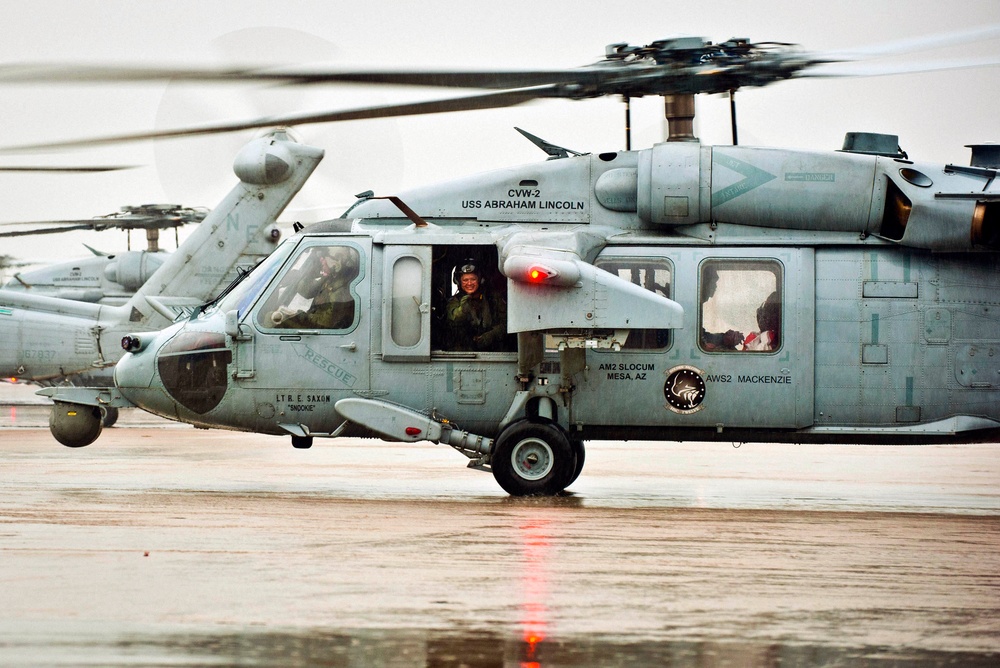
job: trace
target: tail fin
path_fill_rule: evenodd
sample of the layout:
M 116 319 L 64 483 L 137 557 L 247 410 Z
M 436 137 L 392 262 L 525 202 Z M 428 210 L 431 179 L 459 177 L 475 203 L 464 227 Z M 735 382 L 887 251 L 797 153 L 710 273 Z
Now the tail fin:
M 239 153 L 234 163 L 234 170 L 241 181 L 135 294 L 127 303 L 101 318 L 109 324 L 124 318 L 134 329 L 159 328 L 169 323 L 162 313 L 162 298 L 175 297 L 203 304 L 224 288 L 236 274 L 236 267 L 242 258 L 252 260 L 269 254 L 275 244 L 270 227 L 316 168 L 323 156 L 323 150 L 293 142 L 281 131 L 251 142 Z

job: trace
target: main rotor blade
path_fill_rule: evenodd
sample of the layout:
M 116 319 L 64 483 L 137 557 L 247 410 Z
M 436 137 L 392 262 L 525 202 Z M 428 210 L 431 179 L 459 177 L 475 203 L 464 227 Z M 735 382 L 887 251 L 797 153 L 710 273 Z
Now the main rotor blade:
M 123 66 L 99 64 L 89 65 L 50 63 L 14 63 L 0 66 L 0 82 L 13 83 L 79 82 L 134 82 L 172 80 L 195 82 L 241 82 L 304 85 L 330 83 L 345 83 L 472 88 L 503 90 L 549 85 L 595 85 L 609 75 L 616 76 L 622 68 L 608 67 L 609 61 L 605 60 L 596 65 L 565 69 L 503 70 L 375 70 L 341 71 L 312 68 L 297 69 L 265 64 L 239 67 Z M 904 39 L 852 49 L 808 54 L 818 62 L 839 62 L 878 58 L 983 41 L 1000 37 L 1000 23 L 959 31 Z
M 1000 37 L 1000 23 L 966 30 L 905 39 L 849 50 L 827 52 L 821 55 L 827 59 L 837 61 L 870 59 L 916 52 L 983 41 Z
M 0 172 L 25 172 L 30 173 L 41 172 L 46 173 L 50 172 L 55 173 L 94 173 L 125 170 L 137 168 L 134 166 L 86 166 L 64 167 L 23 166 L 21 167 L 5 166 L 0 166 Z
M 66 226 L 61 227 L 34 229 L 2 234 L 1 236 L 24 236 L 36 234 L 45 234 L 78 229 L 88 229 L 96 231 L 102 231 L 113 228 L 126 230 L 141 229 L 168 229 L 202 221 L 207 216 L 206 212 L 195 209 L 182 209 L 178 207 L 171 209 L 164 208 L 162 214 L 154 213 L 146 214 L 134 212 L 137 208 L 155 209 L 158 205 L 146 205 L 142 207 L 124 207 L 122 212 L 86 219 L 17 221 L 0 222 L 0 227 L 37 225 Z
M 0 153 L 9 153 L 57 148 L 75 148 L 155 139 L 172 138 L 217 134 L 270 127 L 393 117 L 508 107 L 522 104 L 536 99 L 556 96 L 555 89 L 543 87 L 431 101 L 369 107 L 331 112 L 315 112 L 265 117 L 244 121 L 208 125 L 199 127 L 110 136 L 92 139 L 14 146 L 0 148 Z
M 1000 56 L 989 58 L 943 61 L 931 61 L 925 62 L 915 61 L 893 64 L 883 63 L 879 64 L 860 62 L 828 63 L 819 64 L 796 76 L 798 78 L 868 77 L 940 71 L 959 69 L 987 67 L 1000 65 Z
M 222 82 L 303 85 L 331 83 L 347 83 L 472 88 L 503 90 L 553 84 L 571 84 L 580 81 L 581 75 L 586 76 L 586 69 L 535 70 L 513 71 L 498 70 L 458 71 L 434 70 L 374 70 L 344 71 L 262 66 L 234 68 L 225 67 L 219 68 L 159 67 L 56 64 L 10 64 L 0 66 L 0 83 L 102 82 L 136 82 L 169 80 L 192 82 L 218 83 Z
M 95 64 L 89 65 L 62 63 L 8 63 L 0 67 L 0 81 L 7 83 L 67 83 L 142 82 L 175 79 L 210 82 L 233 81 L 279 81 L 283 79 L 266 75 L 266 66 L 235 68 L 191 68 L 179 66 L 126 66 Z
M 238 81 L 309 85 L 328 83 L 387 84 L 488 89 L 496 92 L 455 98 L 326 112 L 310 112 L 168 130 L 0 148 L 1 153 L 46 149 L 85 147 L 154 139 L 208 135 L 263 128 L 508 107 L 541 98 L 580 98 L 612 95 L 634 97 L 649 95 L 720 93 L 750 86 L 762 86 L 792 78 L 832 76 L 865 76 L 955 68 L 956 64 L 872 68 L 838 71 L 828 65 L 1000 37 L 1000 24 L 953 33 L 910 39 L 842 53 L 809 54 L 789 44 L 773 42 L 752 43 L 738 38 L 714 45 L 700 38 L 658 41 L 643 47 L 610 44 L 605 60 L 582 68 L 559 70 L 495 71 L 323 71 L 316 69 L 260 68 L 126 68 L 99 66 L 0 65 L 0 82 L 77 81 L 141 81 L 167 78 L 194 81 Z M 977 66 L 969 62 L 959 67 Z
M 92 227 L 100 221 L 103 225 L 103 221 L 92 219 L 80 219 L 78 220 L 51 220 L 29 221 L 22 221 L 0 222 L 0 226 L 46 225 L 87 225 Z
M 77 230 L 88 230 L 93 229 L 93 225 L 77 225 L 75 226 L 48 228 L 24 231 L 6 232 L 0 233 L 0 237 L 11 237 L 37 235 L 62 233 Z

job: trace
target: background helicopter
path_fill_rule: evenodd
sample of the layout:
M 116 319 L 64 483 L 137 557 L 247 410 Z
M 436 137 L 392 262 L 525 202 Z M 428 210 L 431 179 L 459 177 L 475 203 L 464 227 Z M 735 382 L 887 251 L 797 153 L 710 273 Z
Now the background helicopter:
M 40 175 L 63 174 L 92 174 L 108 172 L 116 172 L 132 168 L 128 166 L 113 166 L 107 165 L 101 166 L 89 165 L 65 166 L 43 165 L 22 165 L 18 166 L 12 165 L 0 166 L 0 174 L 19 174 Z M 35 266 L 39 263 L 28 260 L 16 258 L 10 255 L 3 255 L 0 259 L 0 282 L 6 279 L 8 270 Z M 0 237 L 21 236 L 25 232 L 11 234 L 7 233 L 0 233 Z M 8 223 L 12 225 L 22 225 L 19 223 Z M 73 221 L 81 224 L 86 221 Z M 5 223 L 0 223 L 1 227 Z M 34 223 L 24 223 L 25 225 Z
M 119 356 L 114 345 L 125 330 L 158 328 L 203 303 L 269 253 L 280 236 L 273 222 L 322 158 L 322 151 L 293 147 L 273 157 L 267 147 L 287 135 L 279 132 L 252 141 L 237 157 L 233 167 L 240 180 L 215 211 L 204 218 L 209 222 L 183 243 L 124 304 L 114 307 L 0 289 L 0 335 L 8 343 L 0 352 L 0 377 L 47 386 L 81 384 L 109 386 L 112 366 Z M 117 407 L 105 406 L 94 413 L 101 425 L 113 425 L 118 415 Z M 268 174 L 264 172 L 263 161 L 270 159 Z
M 349 422 L 387 436 L 414 439 L 417 438 L 445 441 L 471 456 L 478 467 L 491 467 L 498 480 L 511 493 L 554 493 L 569 483 L 582 468 L 583 450 L 579 438 L 567 435 L 572 423 L 582 439 L 608 433 L 600 425 L 625 429 L 629 434 L 648 434 L 641 429 L 680 428 L 669 413 L 659 413 L 665 422 L 645 423 L 642 418 L 625 416 L 625 425 L 605 415 L 592 422 L 597 414 L 604 415 L 592 401 L 602 394 L 603 374 L 599 373 L 594 385 L 601 388 L 588 387 L 587 371 L 590 368 L 583 354 L 566 352 L 568 349 L 582 351 L 589 338 L 578 347 L 573 343 L 580 335 L 558 331 L 559 327 L 577 328 L 577 296 L 592 282 L 613 297 L 609 302 L 614 304 L 606 313 L 599 310 L 596 327 L 616 330 L 620 327 L 647 329 L 692 330 L 691 322 L 684 328 L 684 314 L 694 296 L 677 296 L 688 305 L 671 301 L 669 289 L 654 295 L 652 286 L 644 291 L 619 274 L 599 270 L 590 262 L 611 242 L 611 235 L 627 230 L 645 230 L 646 253 L 634 248 L 631 256 L 642 262 L 653 262 L 648 246 L 656 246 L 660 253 L 673 244 L 663 241 L 671 236 L 659 236 L 644 225 L 636 227 L 636 218 L 644 223 L 677 224 L 680 235 L 699 241 L 688 242 L 688 252 L 683 251 L 683 243 L 676 249 L 678 267 L 689 265 L 685 271 L 693 270 L 695 261 L 705 252 L 689 244 L 711 245 L 715 240 L 716 209 L 776 178 L 766 169 L 786 171 L 785 181 L 793 185 L 776 184 L 722 212 L 723 221 L 738 226 L 749 224 L 749 232 L 738 227 L 724 231 L 733 247 L 722 255 L 739 264 L 739 271 L 751 271 L 743 266 L 769 264 L 773 268 L 760 271 L 770 274 L 773 287 L 784 291 L 789 328 L 783 349 L 771 338 L 770 343 L 776 347 L 762 349 L 763 352 L 784 350 L 796 357 L 791 364 L 803 374 L 796 382 L 805 384 L 806 394 L 796 393 L 802 400 L 809 399 L 810 405 L 800 405 L 799 399 L 789 403 L 786 396 L 768 423 L 760 426 L 767 437 L 775 436 L 775 429 L 807 428 L 808 434 L 795 432 L 790 438 L 828 438 L 837 432 L 840 423 L 831 423 L 832 432 L 819 425 L 814 430 L 806 415 L 812 411 L 812 328 L 815 326 L 809 294 L 782 288 L 784 271 L 791 281 L 812 291 L 812 249 L 800 246 L 818 245 L 826 247 L 864 242 L 868 237 L 868 224 L 884 239 L 900 242 L 906 248 L 944 250 L 944 251 L 969 251 L 971 246 L 993 247 L 999 240 L 995 238 L 994 192 L 964 198 L 961 192 L 945 192 L 943 198 L 968 201 L 969 206 L 933 206 L 942 210 L 929 215 L 919 207 L 909 214 L 910 197 L 916 197 L 921 206 L 928 197 L 910 189 L 929 187 L 934 179 L 926 175 L 929 172 L 940 179 L 934 167 L 898 168 L 900 175 L 909 185 L 905 193 L 887 173 L 891 163 L 872 160 L 878 156 L 911 164 L 899 149 L 894 136 L 891 145 L 885 145 L 886 135 L 875 136 L 877 147 L 848 145 L 850 155 L 813 156 L 801 159 L 826 169 L 787 172 L 785 152 L 771 151 L 772 167 L 765 149 L 718 151 L 719 165 L 744 175 L 744 181 L 734 182 L 728 189 L 713 181 L 700 182 L 698 169 L 710 169 L 713 162 L 704 163 L 699 167 L 698 156 L 712 155 L 698 146 L 661 145 L 650 150 L 621 154 L 607 153 L 600 156 L 579 156 L 552 166 L 523 173 L 564 174 L 552 182 L 560 196 L 582 200 L 576 206 L 573 199 L 554 202 L 570 206 L 509 207 L 519 209 L 569 209 L 578 212 L 553 218 L 549 214 L 496 216 L 494 214 L 469 213 L 469 209 L 479 209 L 478 200 L 466 199 L 457 205 L 457 197 L 489 196 L 499 186 L 507 172 L 474 178 L 422 192 L 414 191 L 412 201 L 418 204 L 417 208 L 428 208 L 439 218 L 478 219 L 479 221 L 496 221 L 498 229 L 490 234 L 467 232 L 468 243 L 473 243 L 473 237 L 494 242 L 499 250 L 498 264 L 509 280 L 509 295 L 512 299 L 511 330 L 518 332 L 517 381 L 521 388 L 515 392 L 507 386 L 500 387 L 499 405 L 496 400 L 487 409 L 492 416 L 476 409 L 451 406 L 448 396 L 439 400 L 466 417 L 481 432 L 490 438 L 475 433 L 456 433 L 455 427 L 435 418 L 436 409 L 428 417 L 418 410 L 398 405 L 407 401 L 396 397 L 392 390 L 370 389 L 363 362 L 369 360 L 373 379 L 376 372 L 384 375 L 383 382 L 393 374 L 382 362 L 423 362 L 424 353 L 407 351 L 414 346 L 396 341 L 394 300 L 391 313 L 384 314 L 380 351 L 373 350 L 370 358 L 366 347 L 368 329 L 359 330 L 363 344 L 352 340 L 339 348 L 355 350 L 362 347 L 355 372 L 354 362 L 341 361 L 352 370 L 346 371 L 324 357 L 319 368 L 328 374 L 335 370 L 340 381 L 362 397 L 388 395 L 388 402 L 376 399 L 338 398 L 335 411 L 347 420 L 334 430 L 333 414 L 317 405 L 332 402 L 330 394 L 323 394 L 322 379 L 311 385 L 318 394 L 290 400 L 286 394 L 276 395 L 282 416 L 287 411 L 323 412 L 324 418 L 282 424 L 281 418 L 276 418 L 277 409 L 273 403 L 260 403 L 273 385 L 263 386 L 264 395 L 255 390 L 258 377 L 269 383 L 280 382 L 273 373 L 264 373 L 265 362 L 276 355 L 287 363 L 296 362 L 291 353 L 302 356 L 298 344 L 280 344 L 266 339 L 269 331 L 282 321 L 264 313 L 269 302 L 281 299 L 283 282 L 300 273 L 296 259 L 291 272 L 277 278 L 278 286 L 263 305 L 252 306 L 256 292 L 234 292 L 232 299 L 221 303 L 220 308 L 234 310 L 222 313 L 206 313 L 206 319 L 185 331 L 181 324 L 158 337 L 126 337 L 122 345 L 133 354 L 119 365 L 117 381 L 123 392 L 142 406 L 204 426 L 227 426 L 242 429 L 261 429 L 272 433 L 277 429 L 293 434 L 293 444 L 307 448 L 313 435 L 338 436 Z M 757 86 L 802 74 L 807 69 L 832 59 L 789 51 L 784 45 L 772 49 L 768 44 L 751 44 L 743 40 L 731 40 L 715 46 L 702 40 L 668 40 L 643 46 L 612 45 L 602 66 L 572 71 L 519 72 L 491 80 L 493 73 L 422 72 L 400 74 L 335 74 L 332 79 L 353 80 L 359 77 L 380 82 L 475 84 L 476 87 L 517 87 L 513 91 L 401 105 L 384 105 L 334 113 L 321 113 L 237 124 L 237 128 L 291 120 L 331 121 L 433 111 L 467 110 L 486 106 L 508 106 L 539 97 L 585 97 L 598 94 L 646 95 L 646 94 L 691 94 L 696 92 L 715 92 L 722 86 L 730 91 L 745 85 Z M 672 413 L 691 415 L 699 412 L 705 394 L 703 371 L 685 365 L 671 369 L 663 390 Z M 496 398 L 497 383 L 503 384 L 504 374 L 496 375 L 499 365 L 492 365 L 492 372 L 483 362 L 465 361 L 463 364 L 474 368 L 464 369 L 465 377 L 459 369 L 457 385 L 458 404 L 487 404 L 487 386 Z M 355 216 L 368 219 L 359 225 L 370 225 L 373 233 L 378 232 L 387 236 L 377 243 L 386 246 L 385 250 L 374 250 L 374 258 L 388 253 L 393 242 L 390 230 L 383 227 L 405 218 L 374 201 L 364 201 L 356 210 Z M 696 418 L 686 418 L 696 434 L 706 436 L 704 420 L 725 414 L 727 422 L 716 422 L 716 433 L 720 434 L 723 426 L 750 429 L 747 434 L 753 435 L 754 417 L 732 413 L 733 402 L 723 402 Z M 882 427 L 880 421 L 872 424 L 872 431 L 863 433 L 865 438 L 899 436 L 905 431 L 912 438 L 921 421 L 920 405 L 896 406 L 896 422 L 905 423 L 904 427 Z M 432 255 L 456 242 L 440 232 L 440 241 L 434 242 L 435 230 L 426 233 L 425 242 L 401 242 L 398 258 L 417 257 L 419 266 L 429 265 Z M 919 283 L 909 280 L 865 281 L 865 294 L 868 298 L 917 298 Z M 668 196 L 659 204 L 647 191 L 643 200 L 642 183 L 659 194 L 661 188 L 669 193 L 683 193 L 686 185 L 669 182 L 675 171 L 695 185 L 696 201 L 702 189 L 711 191 L 711 201 L 703 200 L 701 210 L 689 211 L 690 195 Z M 371 299 L 387 302 L 391 263 L 383 267 L 377 263 L 362 269 L 355 263 L 354 276 L 360 280 L 373 271 L 376 278 L 371 279 Z M 90 437 L 82 433 L 93 431 L 92 424 L 80 425 L 75 410 L 64 413 L 66 420 L 57 417 L 52 426 L 73 445 L 85 445 Z M 191 369 L 202 369 L 205 363 L 216 369 L 235 364 L 232 377 L 243 388 L 222 402 L 228 382 L 226 374 L 211 374 L 195 389 Z M 567 345 L 559 347 L 559 364 L 563 371 L 546 366 L 541 340 L 521 335 L 535 331 L 552 332 L 552 336 Z M 864 194 L 865 170 L 869 166 L 890 179 L 884 190 L 878 189 L 867 205 L 871 207 L 871 216 L 864 202 L 853 202 L 859 193 Z M 944 168 L 943 174 L 959 174 L 962 187 L 995 174 L 992 164 Z M 965 209 L 970 209 L 967 224 L 972 226 L 971 240 L 964 229 L 965 239 L 927 227 L 937 214 L 950 225 L 959 223 Z M 872 324 L 874 343 L 864 343 L 863 364 L 888 364 L 888 346 L 878 341 L 877 328 Z M 838 183 L 834 189 L 844 200 L 852 200 L 841 211 L 809 188 L 809 183 Z M 552 232 L 529 233 L 519 239 L 517 231 L 505 230 L 502 223 L 543 222 L 554 228 Z M 795 376 L 785 370 L 775 376 L 750 373 L 737 383 L 757 383 L 753 379 L 778 379 L 758 382 L 789 386 Z M 720 275 L 715 282 L 701 269 L 701 280 L 690 279 L 685 283 L 689 291 L 696 284 L 702 291 L 704 305 L 714 292 L 714 283 L 723 284 Z M 417 343 L 434 349 L 429 359 L 449 366 L 451 359 L 446 348 L 440 356 L 434 343 L 434 332 L 420 334 Z M 537 178 L 523 178 L 520 183 L 524 190 L 509 189 L 506 197 L 525 198 L 540 196 L 530 189 L 538 185 Z M 355 244 L 355 258 L 366 258 L 366 244 L 372 244 L 372 238 L 363 234 L 364 226 L 345 243 Z M 588 192 L 592 184 L 602 208 L 593 215 L 584 212 L 589 195 L 575 194 L 582 185 Z M 544 292 L 549 297 L 542 299 L 519 283 L 541 282 L 569 289 Z M 612 351 L 617 352 L 628 343 L 619 333 L 594 335 L 598 342 L 607 340 Z M 979 421 L 974 419 L 953 427 L 957 431 L 987 428 L 998 423 L 985 418 Z M 787 238 L 781 244 L 766 241 L 757 228 L 782 230 Z M 619 363 L 608 368 L 619 371 L 654 370 L 660 362 L 638 362 L 625 369 Z M 308 77 L 300 72 L 282 74 L 283 78 L 310 84 L 316 78 L 332 78 L 312 73 Z M 818 384 L 817 402 L 830 403 L 834 385 Z M 724 359 L 725 366 L 750 370 L 750 357 Z M 163 386 L 156 387 L 149 363 L 156 364 L 159 347 L 171 340 L 160 352 L 159 371 Z M 938 420 L 917 436 L 934 436 L 950 429 Z M 295 247 L 287 245 L 285 254 L 263 269 L 265 280 Z M 298 341 L 318 333 L 304 329 L 281 338 L 282 341 Z M 782 259 L 738 259 L 761 251 L 780 254 Z M 559 224 L 596 223 L 593 232 L 575 231 Z M 950 343 L 949 332 L 934 328 L 933 343 Z M 579 170 L 585 165 L 601 174 L 593 185 Z M 933 268 L 925 269 L 922 258 L 913 254 L 904 254 L 907 266 L 911 259 L 919 265 L 921 274 Z M 319 238 L 305 242 L 304 258 L 323 243 Z M 633 380 L 630 373 L 607 373 L 607 381 Z M 411 212 L 406 213 L 415 230 L 429 225 Z M 81 397 L 80 393 L 52 393 L 62 403 Z M 516 396 L 501 420 L 504 397 L 508 390 Z M 258 418 L 245 421 L 248 401 L 254 401 Z M 600 167 L 597 159 L 609 163 L 621 157 L 624 168 Z M 578 396 L 583 414 L 573 415 L 573 402 L 564 397 Z M 849 419 L 844 428 L 857 435 L 866 425 L 855 424 Z M 306 344 L 304 358 L 316 367 L 316 353 Z M 961 266 L 941 266 L 940 271 L 963 275 Z M 729 383 L 729 374 L 718 374 L 714 380 L 709 373 L 709 382 Z M 669 338 L 661 345 L 657 336 L 651 349 L 670 349 Z M 195 133 L 235 129 L 233 125 L 196 130 Z M 557 384 L 559 393 L 565 391 L 559 400 L 544 387 Z M 689 112 L 675 114 L 673 120 L 689 123 Z M 249 73 L 253 79 L 274 78 L 274 73 Z M 178 402 L 167 407 L 164 401 L 163 389 Z M 346 232 L 350 226 L 334 224 L 329 231 Z M 891 267 L 893 265 L 892 252 L 879 249 Z M 545 478 L 534 475 L 534 464 L 541 464 Z M 264 357 L 254 356 L 255 345 L 268 352 Z M 204 72 L 184 73 L 185 76 L 206 79 Z M 378 346 L 375 328 L 371 326 L 371 345 Z M 710 354 L 715 349 L 706 346 L 704 335 L 699 347 Z M 238 404 L 244 421 L 232 417 Z M 140 137 L 165 136 L 164 133 L 141 133 Z M 661 282 L 658 271 L 652 285 L 669 285 Z M 531 323 L 536 311 L 542 326 Z M 936 415 L 940 411 L 935 403 L 928 411 Z M 285 357 L 274 346 L 286 345 Z M 687 350 L 687 344 L 677 346 L 677 354 Z M 639 197 L 635 195 L 636 183 L 627 183 L 638 178 Z M 740 188 L 745 181 L 756 179 L 752 185 Z M 393 290 L 404 284 L 392 279 Z M 726 388 L 719 388 L 719 397 L 726 397 Z M 408 423 L 404 437 L 399 423 Z M 362 310 L 361 322 L 366 323 L 366 311 Z M 401 299 L 401 309 L 411 301 Z M 683 199 L 686 203 L 682 211 L 678 203 Z M 631 269 L 633 280 L 637 278 L 635 267 Z M 724 264 L 715 269 L 721 276 Z M 431 249 L 426 243 L 442 244 Z M 225 406 L 209 416 L 216 406 Z M 511 359 L 496 360 L 510 365 Z M 824 262 L 830 262 L 831 254 L 826 254 Z M 826 423 L 821 410 L 819 422 Z M 207 78 L 218 78 L 216 73 L 210 73 Z M 690 230 L 683 230 L 684 225 L 694 225 Z M 438 395 L 431 392 L 434 401 L 439 401 Z M 490 384 L 483 379 L 488 375 L 492 378 Z M 948 315 L 937 308 L 938 316 Z M 741 239 L 757 239 L 749 244 Z M 636 380 L 646 381 L 646 373 Z M 398 390 L 406 397 L 406 387 Z M 649 312 L 643 313 L 643 306 L 649 306 Z M 985 389 L 973 383 L 972 389 Z M 758 308 L 757 323 L 762 321 Z M 412 295 L 418 303 L 421 295 Z M 583 373 L 583 382 L 575 377 Z M 832 265 L 822 264 L 823 271 Z M 251 284 L 264 286 L 266 281 Z M 225 355 L 226 365 L 219 364 Z M 681 157 L 680 163 L 669 161 Z M 637 216 L 628 216 L 629 212 L 637 212 Z M 441 372 L 446 379 L 450 371 Z M 255 335 L 258 329 L 265 337 Z M 744 340 L 744 351 L 750 337 Z M 816 306 L 816 319 L 821 306 Z M 358 322 L 357 309 L 353 321 Z M 280 421 L 272 425 L 272 417 Z M 256 324 L 249 324 L 250 315 Z M 796 251 L 778 249 L 800 248 Z M 696 226 L 711 224 L 704 229 Z M 244 78 L 245 72 L 235 73 Z M 396 367 L 397 372 L 403 369 L 402 365 Z M 871 323 L 877 322 L 877 313 Z M 463 232 L 459 219 L 459 232 Z
M 37 221 L 30 223 L 4 223 L 0 225 L 22 227 L 32 225 L 32 229 L 0 232 L 0 238 L 12 238 L 28 236 L 57 234 L 79 229 L 92 230 L 121 229 L 127 232 L 128 247 L 126 251 L 110 253 L 87 247 L 93 256 L 15 273 L 2 287 L 6 290 L 21 290 L 48 296 L 112 305 L 122 304 L 162 265 L 165 255 L 161 250 L 159 242 L 161 229 L 173 229 L 175 233 L 175 247 L 180 245 L 176 230 L 183 225 L 201 222 L 207 214 L 207 210 L 182 207 L 178 205 L 149 204 L 123 207 L 119 212 L 91 219 L 48 221 Z M 131 234 L 132 230 L 144 230 L 146 239 L 146 249 L 132 251 L 131 246 Z

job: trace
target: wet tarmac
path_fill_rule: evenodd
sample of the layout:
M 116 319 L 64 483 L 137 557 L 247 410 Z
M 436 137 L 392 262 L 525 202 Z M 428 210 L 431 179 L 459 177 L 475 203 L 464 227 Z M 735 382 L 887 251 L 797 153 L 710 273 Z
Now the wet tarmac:
M 443 446 L 342 439 L 298 451 L 284 438 L 199 430 L 128 412 L 93 445 L 76 451 L 57 445 L 44 427 L 45 408 L 7 402 L 0 414 L 0 666 L 266 665 L 299 666 L 995 666 L 1000 665 L 1000 462 L 998 445 L 893 447 L 588 442 L 587 468 L 568 494 L 550 500 L 506 497 L 489 474 L 464 469 L 465 458 Z

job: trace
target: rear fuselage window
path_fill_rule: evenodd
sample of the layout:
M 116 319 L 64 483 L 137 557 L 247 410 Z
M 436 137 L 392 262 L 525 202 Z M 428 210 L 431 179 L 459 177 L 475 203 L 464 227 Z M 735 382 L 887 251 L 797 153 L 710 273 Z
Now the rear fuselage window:
M 771 352 L 779 349 L 782 341 L 782 269 L 779 262 L 772 260 L 739 260 L 721 259 L 703 261 L 700 271 L 699 347 L 706 352 Z
M 665 258 L 633 257 L 602 257 L 593 263 L 601 269 L 632 283 L 667 298 L 671 298 L 672 266 Z M 629 332 L 622 350 L 662 350 L 670 346 L 670 329 L 637 329 Z

